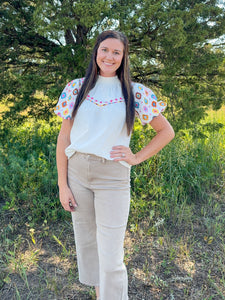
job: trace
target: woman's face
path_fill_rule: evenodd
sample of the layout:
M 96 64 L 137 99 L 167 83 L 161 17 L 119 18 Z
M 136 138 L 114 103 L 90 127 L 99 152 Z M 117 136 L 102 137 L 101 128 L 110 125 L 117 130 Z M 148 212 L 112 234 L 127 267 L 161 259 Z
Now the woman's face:
M 113 38 L 108 38 L 100 43 L 97 53 L 96 61 L 98 66 L 100 70 L 100 75 L 106 77 L 111 77 L 116 75 L 116 70 L 120 67 L 123 57 L 124 48 L 123 44 L 119 39 Z

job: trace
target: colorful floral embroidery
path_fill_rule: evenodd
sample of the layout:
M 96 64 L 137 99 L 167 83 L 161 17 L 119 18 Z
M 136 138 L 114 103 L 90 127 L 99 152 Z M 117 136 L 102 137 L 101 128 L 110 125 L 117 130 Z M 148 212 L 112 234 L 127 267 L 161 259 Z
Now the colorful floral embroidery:
M 137 83 L 132 83 L 134 95 L 135 95 L 135 108 L 136 112 L 140 119 L 143 124 L 149 123 L 153 118 L 157 116 L 162 112 L 163 112 L 166 107 L 166 103 L 162 101 L 157 101 L 157 98 L 153 92 L 148 88 L 141 84 Z
M 135 102 L 135 108 L 139 108 L 139 103 L 137 102 Z
M 67 116 L 69 112 L 68 108 L 66 110 L 65 109 L 63 113 L 66 117 Z
M 148 112 L 148 107 L 146 106 L 143 107 L 144 112 Z
M 141 99 L 141 93 L 137 92 L 135 96 L 137 99 Z
M 136 83 L 132 83 L 135 103 L 135 108 L 136 112 L 140 119 L 143 124 L 149 123 L 155 117 L 165 110 L 167 104 L 163 101 L 157 101 L 157 98 L 153 92 L 148 88 L 141 84 Z M 74 80 L 67 84 L 62 93 L 59 99 L 59 101 L 56 107 L 55 112 L 58 116 L 62 117 L 65 119 L 71 119 L 72 113 L 76 99 L 78 93 L 84 80 L 84 78 Z M 95 99 L 88 94 L 86 100 L 100 107 L 103 107 L 107 105 L 112 104 L 124 102 L 124 98 L 122 97 L 118 98 L 114 98 L 110 100 L 106 101 L 102 101 Z
M 63 100 L 66 96 L 66 93 L 64 93 L 66 92 L 62 93 L 61 97 Z
M 159 114 L 159 110 L 157 109 L 152 109 L 153 114 Z
M 73 95 L 77 95 L 78 93 L 78 89 L 77 88 L 73 90 Z
M 122 97 L 113 99 L 108 101 L 100 101 L 96 99 L 95 99 L 89 95 L 88 95 L 86 99 L 87 100 L 95 104 L 96 105 L 101 107 L 104 106 L 111 104 L 119 103 L 124 102 L 124 99 Z
M 74 107 L 74 103 L 72 102 L 69 104 L 69 108 L 72 109 Z
M 76 97 L 82 84 L 84 79 L 83 78 L 81 79 L 77 79 L 72 81 L 67 84 L 62 93 L 60 96 L 59 101 L 56 107 L 55 112 L 58 116 L 62 117 L 65 119 L 71 119 L 72 115 L 73 108 L 76 100 Z

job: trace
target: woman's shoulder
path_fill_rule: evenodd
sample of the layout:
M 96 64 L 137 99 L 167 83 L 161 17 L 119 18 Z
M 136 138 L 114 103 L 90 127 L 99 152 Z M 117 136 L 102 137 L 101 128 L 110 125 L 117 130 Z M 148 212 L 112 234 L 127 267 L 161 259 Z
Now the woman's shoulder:
M 162 112 L 164 111 L 166 107 L 166 103 L 163 101 L 157 101 L 157 97 L 151 89 L 140 83 L 132 82 L 133 91 L 135 104 L 135 110 L 137 115 L 140 119 L 142 123 L 142 124 L 146 124 L 150 122 L 153 118 L 157 116 Z
M 139 100 L 144 97 L 147 98 L 149 98 L 153 100 L 157 100 L 157 98 L 154 92 L 148 87 L 143 84 L 136 82 L 132 82 L 132 86 L 134 95 L 137 100 Z
M 58 100 L 58 102 L 54 111 L 57 115 L 65 119 L 71 119 L 74 105 L 79 91 L 83 83 L 84 79 L 85 78 L 77 78 L 79 79 L 75 79 L 67 83 L 60 96 Z
M 85 78 L 84 77 L 82 78 L 77 78 L 72 80 L 67 83 L 64 89 L 71 90 L 75 88 L 79 88 L 81 87 L 83 83 Z
M 74 79 L 67 83 L 62 92 L 59 98 L 59 101 L 71 100 L 75 100 L 75 98 L 77 95 L 81 87 L 84 80 L 84 78 L 76 78 L 78 79 Z
M 131 84 L 134 90 L 138 90 L 142 91 L 147 90 L 151 90 L 149 87 L 139 82 L 136 82 L 132 81 Z

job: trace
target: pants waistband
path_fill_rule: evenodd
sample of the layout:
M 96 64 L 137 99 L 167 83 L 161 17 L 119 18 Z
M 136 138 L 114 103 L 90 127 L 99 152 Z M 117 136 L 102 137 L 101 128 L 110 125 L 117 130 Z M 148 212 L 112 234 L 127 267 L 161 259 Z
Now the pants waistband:
M 73 154 L 84 158 L 88 160 L 96 161 L 100 161 L 105 163 L 105 162 L 109 161 L 107 159 L 103 157 L 97 156 L 93 154 L 79 152 L 75 152 L 77 153 Z

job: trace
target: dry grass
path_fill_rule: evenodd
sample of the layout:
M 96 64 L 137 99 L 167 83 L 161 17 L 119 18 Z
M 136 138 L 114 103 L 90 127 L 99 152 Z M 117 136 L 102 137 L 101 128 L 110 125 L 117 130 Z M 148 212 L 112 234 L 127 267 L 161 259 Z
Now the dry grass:
M 154 215 L 148 217 L 137 224 L 130 218 L 126 235 L 125 246 L 125 262 L 127 266 L 129 278 L 129 292 L 130 300 L 224 300 L 225 296 L 225 196 L 224 183 L 220 182 L 215 190 L 203 200 L 181 205 L 177 203 L 177 207 L 171 215 L 173 219 L 154 219 Z M 79 284 L 73 233 L 70 218 L 49 224 L 45 221 L 41 223 L 33 222 L 24 208 L 17 207 L 16 211 L 13 207 L 3 210 L 4 200 L 0 199 L 1 203 L 0 208 L 0 240 L 1 244 L 0 251 L 0 300 L 75 300 L 95 299 L 94 289 Z M 224 122 L 225 108 L 218 112 L 209 112 L 209 119 Z
M 225 221 L 225 212 L 224 197 L 212 199 L 210 204 L 196 204 L 191 211 L 192 217 L 188 224 L 182 222 L 178 225 L 161 224 L 156 233 L 150 234 L 148 221 L 143 222 L 135 232 L 127 230 L 125 245 L 125 262 L 127 266 L 129 277 L 129 292 L 131 300 L 189 299 L 197 299 L 225 299 L 225 235 L 224 231 Z M 31 234 L 29 224 L 24 224 L 26 217 L 12 211 L 1 213 L 1 285 L 0 296 L 1 300 L 16 299 L 53 299 L 95 299 L 93 288 L 85 287 L 79 283 L 77 272 L 76 257 L 71 223 L 67 221 L 53 224 L 37 224 Z

